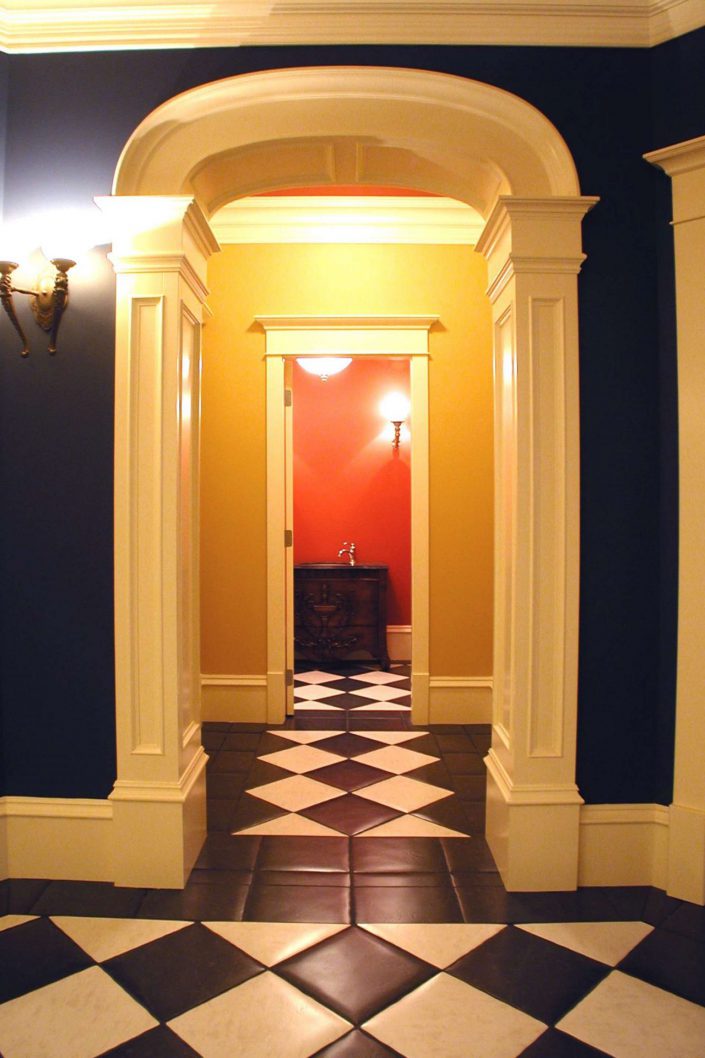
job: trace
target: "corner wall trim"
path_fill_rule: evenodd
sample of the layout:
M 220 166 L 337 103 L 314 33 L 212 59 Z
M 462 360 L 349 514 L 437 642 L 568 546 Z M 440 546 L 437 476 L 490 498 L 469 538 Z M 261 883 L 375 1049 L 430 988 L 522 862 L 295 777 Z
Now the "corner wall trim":
M 489 724 L 492 720 L 492 700 L 493 680 L 492 676 L 470 677 L 446 676 L 431 676 L 429 682 L 429 723 L 440 724 L 448 723 L 475 724 Z
M 201 718 L 203 722 L 267 722 L 267 676 L 263 674 L 230 675 L 226 674 L 202 674 L 201 679 L 202 694 L 201 701 Z
M 579 886 L 652 886 L 663 889 L 667 887 L 668 871 L 669 810 L 665 805 L 648 804 L 613 804 L 583 805 L 580 810 L 580 823 Z
M 4 833 L 4 851 L 0 849 L 0 877 L 25 877 L 114 882 L 113 839 L 113 806 L 108 800 L 7 796 L 0 798 L 0 834 Z

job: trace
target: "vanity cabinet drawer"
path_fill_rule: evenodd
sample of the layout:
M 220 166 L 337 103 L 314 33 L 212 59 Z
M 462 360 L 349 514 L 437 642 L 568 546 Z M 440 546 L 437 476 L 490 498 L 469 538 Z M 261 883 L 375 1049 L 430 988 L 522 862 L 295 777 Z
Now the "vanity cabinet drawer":
M 386 642 L 386 596 L 388 567 L 381 565 L 302 564 L 295 566 L 295 645 L 297 657 L 320 661 L 369 657 L 386 669 L 389 665 Z

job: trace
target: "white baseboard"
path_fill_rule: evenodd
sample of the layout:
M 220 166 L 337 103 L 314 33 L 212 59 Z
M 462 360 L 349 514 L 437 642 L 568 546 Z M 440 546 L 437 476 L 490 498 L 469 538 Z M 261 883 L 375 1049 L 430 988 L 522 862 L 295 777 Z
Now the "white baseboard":
M 201 678 L 202 687 L 201 704 L 201 716 L 203 721 L 220 722 L 228 722 L 267 723 L 267 675 L 210 675 L 204 674 Z
M 439 677 L 431 676 L 429 682 L 429 724 L 489 724 L 492 720 L 492 677 Z
M 409 625 L 387 625 L 387 648 L 389 656 L 392 661 L 409 661 L 412 656 L 411 650 L 412 646 L 412 627 Z
M 19 797 L 0 797 L 0 877 L 61 879 L 99 881 L 114 881 L 113 836 L 113 808 L 108 800 Z
M 580 810 L 579 863 L 579 886 L 653 886 L 664 889 L 668 886 L 669 807 L 656 804 L 604 804 L 582 806 Z

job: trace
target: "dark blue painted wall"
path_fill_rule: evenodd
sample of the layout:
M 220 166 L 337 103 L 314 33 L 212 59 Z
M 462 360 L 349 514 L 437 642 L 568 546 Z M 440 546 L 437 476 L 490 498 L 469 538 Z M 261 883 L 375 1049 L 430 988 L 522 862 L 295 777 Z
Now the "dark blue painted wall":
M 641 159 L 644 151 L 676 141 L 686 124 L 693 135 L 705 133 L 705 107 L 698 103 L 687 121 L 675 90 L 687 93 L 705 59 L 705 32 L 653 51 L 612 49 L 365 47 L 235 49 L 10 57 L 6 206 L 12 216 L 43 206 L 45 198 L 74 205 L 108 192 L 119 153 L 134 127 L 159 103 L 197 84 L 253 70 L 305 65 L 345 64 L 406 66 L 448 72 L 498 85 L 532 102 L 555 123 L 574 155 L 584 193 L 602 196 L 583 226 L 587 260 L 581 279 L 582 575 L 578 779 L 587 801 L 669 801 L 671 785 L 675 574 L 675 363 L 668 181 Z M 112 539 L 113 283 L 107 264 L 99 276 L 75 296 L 56 359 L 47 358 L 35 329 L 31 360 L 20 363 L 6 324 L 0 330 L 0 493 L 4 516 L 0 573 L 3 600 L 0 633 L 0 702 L 9 752 L 3 793 L 105 797 L 114 777 L 114 708 L 112 642 Z M 47 106 L 47 85 L 63 88 L 60 121 Z M 634 747 L 628 760 L 621 755 L 624 743 Z

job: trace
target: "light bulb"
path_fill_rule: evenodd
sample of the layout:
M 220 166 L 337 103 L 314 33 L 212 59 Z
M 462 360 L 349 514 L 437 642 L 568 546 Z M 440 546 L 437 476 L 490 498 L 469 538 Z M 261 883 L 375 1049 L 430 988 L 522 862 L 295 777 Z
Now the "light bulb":
M 329 377 L 338 374 L 350 365 L 352 358 L 340 357 L 308 357 L 306 358 L 297 358 L 297 364 L 309 373 L 317 375 L 324 381 Z
M 404 422 L 408 416 L 410 407 L 408 398 L 403 394 L 398 392 L 394 392 L 387 395 L 380 404 L 380 412 L 385 419 L 391 422 Z
M 11 263 L 20 264 L 27 259 L 38 244 L 35 226 L 29 222 L 12 221 L 0 223 L 0 260 Z
M 62 259 L 77 262 L 90 250 L 103 241 L 103 218 L 95 207 L 48 213 L 41 218 L 41 250 L 50 261 Z

